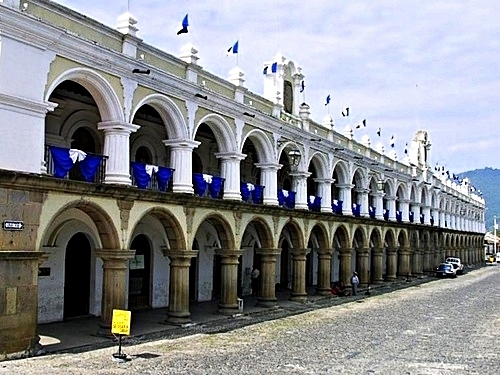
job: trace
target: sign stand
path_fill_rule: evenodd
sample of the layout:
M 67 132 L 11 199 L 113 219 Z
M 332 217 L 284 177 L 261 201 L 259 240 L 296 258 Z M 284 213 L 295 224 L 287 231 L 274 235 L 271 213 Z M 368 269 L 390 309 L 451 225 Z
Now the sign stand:
M 112 324 L 111 334 L 118 334 L 118 338 L 119 344 L 118 353 L 113 353 L 113 359 L 118 362 L 122 363 L 130 360 L 125 353 L 122 353 L 122 335 L 130 335 L 130 329 L 131 313 L 130 311 L 113 309 Z

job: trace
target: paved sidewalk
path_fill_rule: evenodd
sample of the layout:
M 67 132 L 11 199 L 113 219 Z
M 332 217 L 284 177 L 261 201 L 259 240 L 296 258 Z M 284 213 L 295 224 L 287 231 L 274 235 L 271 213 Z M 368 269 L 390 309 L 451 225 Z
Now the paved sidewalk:
M 277 292 L 277 306 L 272 308 L 256 306 L 257 297 L 244 297 L 243 313 L 230 316 L 217 313 L 218 301 L 195 303 L 190 305 L 192 323 L 181 326 L 166 324 L 167 308 L 132 311 L 131 335 L 123 338 L 124 345 L 141 341 L 147 341 L 162 337 L 176 337 L 185 336 L 201 332 L 208 329 L 213 331 L 236 328 L 241 326 L 300 313 L 319 308 L 336 305 L 355 300 L 367 298 L 366 289 L 361 289 L 357 296 L 341 297 L 314 295 L 314 288 L 310 288 L 305 302 L 295 302 L 289 300 L 290 291 Z M 42 348 L 39 354 L 86 351 L 104 347 L 117 346 L 117 341 L 112 337 L 104 337 L 97 334 L 99 326 L 100 318 L 94 317 L 56 323 L 42 324 L 38 326 L 38 331 Z M 369 289 L 372 295 L 390 292 L 394 290 L 417 285 L 426 282 L 436 280 L 431 276 L 425 276 L 420 278 L 400 279 L 394 282 L 373 286 Z

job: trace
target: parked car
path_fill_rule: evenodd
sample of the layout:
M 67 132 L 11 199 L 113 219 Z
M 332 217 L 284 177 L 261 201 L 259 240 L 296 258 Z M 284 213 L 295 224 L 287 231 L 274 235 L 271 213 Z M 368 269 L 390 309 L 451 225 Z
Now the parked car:
M 435 275 L 436 273 L 436 277 L 448 277 L 453 278 L 457 277 L 457 274 L 452 264 L 450 263 L 441 263 L 436 270 Z
M 456 267 L 454 267 L 456 271 L 457 275 L 459 275 L 463 274 L 464 268 L 464 266 L 460 258 L 456 257 L 447 257 L 445 261 L 446 263 L 450 263 L 454 265 L 456 265 Z

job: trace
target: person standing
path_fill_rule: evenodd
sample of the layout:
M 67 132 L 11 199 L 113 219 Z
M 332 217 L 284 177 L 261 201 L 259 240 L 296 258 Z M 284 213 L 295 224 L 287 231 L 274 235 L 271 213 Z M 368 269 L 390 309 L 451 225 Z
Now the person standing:
M 359 280 L 357 272 L 353 272 L 353 274 L 351 278 L 352 294 L 354 296 L 356 296 L 358 287 L 359 285 Z
M 256 266 L 254 264 L 252 270 L 250 277 L 251 275 L 251 280 L 252 296 L 257 296 L 258 294 L 258 288 L 260 272 Z

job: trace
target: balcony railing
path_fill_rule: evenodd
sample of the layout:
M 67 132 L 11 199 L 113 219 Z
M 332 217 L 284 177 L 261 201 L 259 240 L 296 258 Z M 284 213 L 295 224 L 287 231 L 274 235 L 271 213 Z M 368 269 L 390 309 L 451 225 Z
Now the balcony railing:
M 214 176 L 209 174 L 193 173 L 193 180 L 194 194 L 203 197 L 210 197 L 216 199 L 222 199 L 223 194 L 224 190 L 224 183 L 225 179 L 219 176 Z
M 251 183 L 241 182 L 240 185 L 240 192 L 242 197 L 242 201 L 249 202 L 256 204 L 263 204 L 263 198 L 264 186 L 259 185 L 255 185 Z
M 45 159 L 47 174 L 52 175 L 57 178 L 84 181 L 92 183 L 104 183 L 106 166 L 107 156 L 84 152 L 80 150 L 67 148 L 56 146 L 46 146 L 45 151 Z
M 295 200 L 296 192 L 294 191 L 290 191 L 282 189 L 278 189 L 278 201 L 279 205 L 283 207 L 292 209 L 295 208 Z
M 172 177 L 174 169 L 166 167 L 150 165 L 144 163 L 132 162 L 131 167 L 132 185 L 136 186 L 141 189 L 164 191 L 172 191 Z

